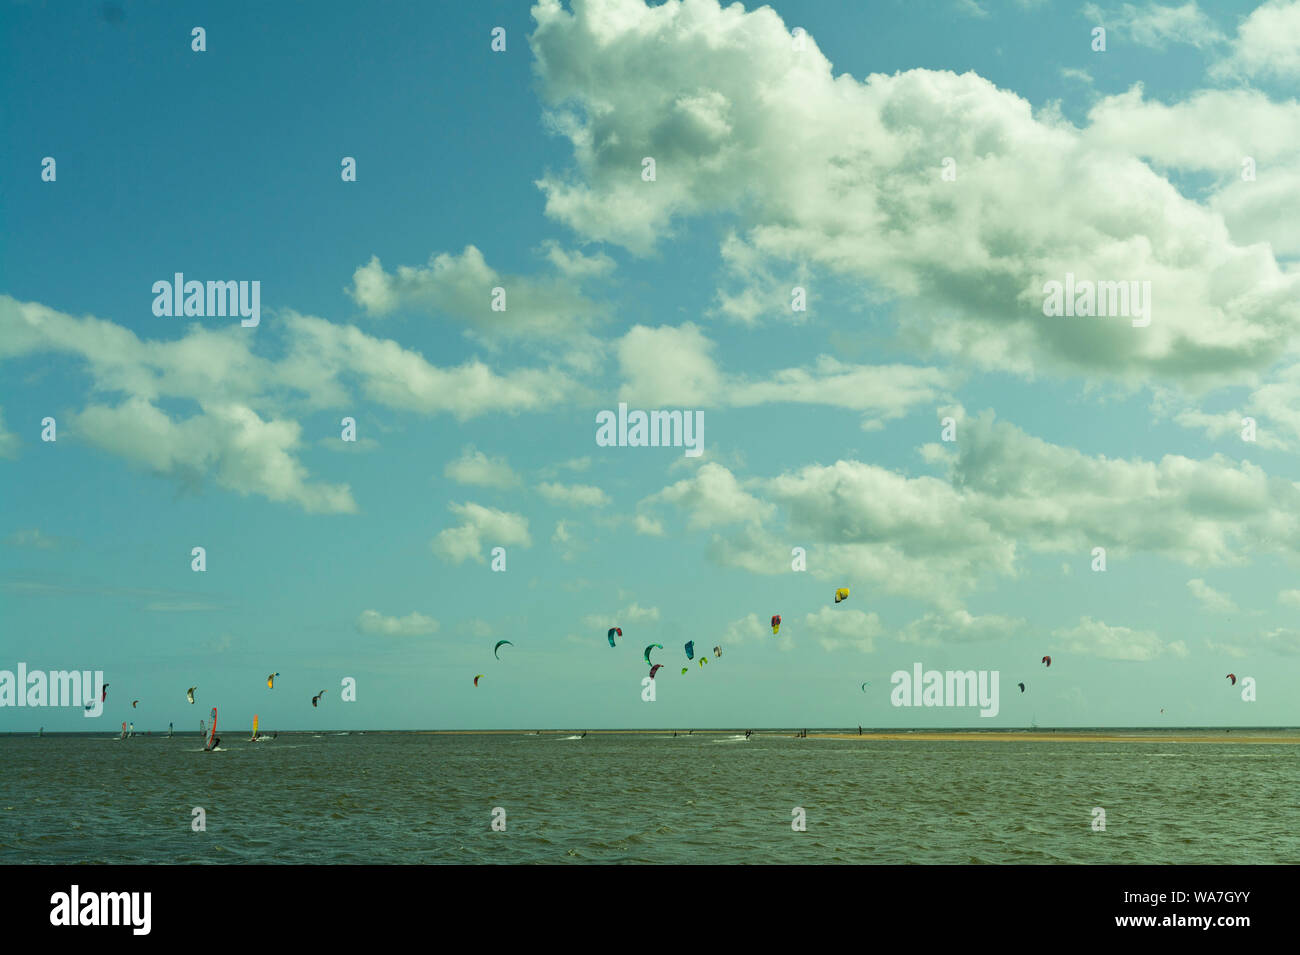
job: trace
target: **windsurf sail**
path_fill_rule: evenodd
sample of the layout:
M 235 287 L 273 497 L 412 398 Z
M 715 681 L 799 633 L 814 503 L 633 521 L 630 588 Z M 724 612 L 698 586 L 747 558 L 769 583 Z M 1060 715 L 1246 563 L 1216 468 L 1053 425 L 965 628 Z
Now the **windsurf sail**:
M 253 727 L 251 740 L 254 741 L 258 738 L 258 716 L 255 714 L 253 718 Z
M 130 725 L 129 735 L 133 737 L 135 734 L 133 720 Z
M 174 724 L 169 721 L 169 737 L 167 738 L 172 738 L 174 735 Z
M 122 727 L 120 739 L 127 739 L 127 724 L 124 722 L 122 725 Z
M 208 738 L 205 746 L 205 750 L 210 750 L 214 747 L 216 724 L 217 726 L 217 708 L 213 707 L 210 714 L 211 722 L 208 732 Z

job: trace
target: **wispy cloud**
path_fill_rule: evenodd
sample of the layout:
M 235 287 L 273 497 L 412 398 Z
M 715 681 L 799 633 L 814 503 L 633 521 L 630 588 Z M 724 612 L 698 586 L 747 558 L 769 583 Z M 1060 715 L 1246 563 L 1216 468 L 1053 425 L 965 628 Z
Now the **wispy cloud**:
M 440 532 L 432 543 L 433 551 L 446 561 L 458 564 L 468 560 L 486 563 L 485 548 L 489 546 L 513 546 L 530 547 L 532 542 L 528 529 L 529 521 L 520 514 L 487 507 L 470 501 L 464 505 L 452 502 L 448 508 L 463 521 L 460 525 Z
M 445 476 L 461 484 L 503 488 L 517 486 L 520 482 L 520 478 L 509 465 L 504 457 L 491 457 L 471 446 L 465 446 L 459 458 L 447 463 L 444 472 Z
M 357 629 L 363 633 L 384 636 L 403 637 L 429 635 L 437 632 L 440 626 L 437 620 L 416 612 L 412 612 L 404 617 L 387 616 L 373 609 L 362 611 L 356 622 Z

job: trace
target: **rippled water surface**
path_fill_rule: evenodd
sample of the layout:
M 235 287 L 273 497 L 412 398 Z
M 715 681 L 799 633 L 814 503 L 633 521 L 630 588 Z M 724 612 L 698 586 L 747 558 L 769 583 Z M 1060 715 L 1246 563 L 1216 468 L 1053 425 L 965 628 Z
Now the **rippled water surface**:
M 205 755 L 196 737 L 115 739 L 86 737 L 0 738 L 0 863 L 323 863 L 548 862 L 749 863 L 1300 863 L 1300 746 L 1242 744 L 871 741 L 715 735 L 592 735 L 588 737 L 369 733 L 361 735 L 282 735 L 273 743 L 224 742 L 225 751 Z M 191 831 L 193 808 L 206 810 L 207 832 Z M 506 832 L 491 831 L 493 807 L 505 809 Z M 1106 811 L 1106 832 L 1091 831 L 1094 806 Z M 793 808 L 806 811 L 807 832 L 792 831 Z

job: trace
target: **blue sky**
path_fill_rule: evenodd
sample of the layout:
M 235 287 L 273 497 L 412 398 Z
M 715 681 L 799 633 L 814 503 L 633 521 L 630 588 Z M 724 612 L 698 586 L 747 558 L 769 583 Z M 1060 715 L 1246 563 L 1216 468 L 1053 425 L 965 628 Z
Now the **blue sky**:
M 1289 687 L 1300 674 L 1299 481 L 1300 169 L 1297 161 L 1300 4 L 776 3 L 769 6 L 520 3 L 185 7 L 11 4 L 0 11 L 6 108 L 0 132 L 0 669 L 103 669 L 111 686 L 104 725 L 189 726 L 216 704 L 226 721 L 271 729 L 718 726 L 1295 725 Z M 919 661 L 928 668 L 1001 671 L 1002 710 L 892 708 L 888 676 Z M 595 445 L 595 414 L 619 405 L 704 412 L 704 452 Z M 189 279 L 261 281 L 262 322 L 154 316 L 152 285 L 180 271 Z M 1152 282 L 1152 322 L 1042 315 L 1042 284 L 1069 273 L 1096 280 Z M 4 709 L 4 729 L 84 730 L 79 712 Z M 641 700 L 645 644 L 664 644 L 654 703 Z M 685 640 L 724 654 L 681 676 Z M 1247 704 L 1223 676 L 1254 676 L 1259 699 Z M 340 441 L 342 417 L 356 418 L 358 442 Z M 191 547 L 207 548 L 207 571 L 190 570 Z M 357 158 L 357 182 L 340 180 L 342 157 Z M 357 680 L 357 702 L 339 701 L 342 678 Z M 807 549 L 807 571 L 791 570 L 791 547 Z M 58 420 L 58 441 L 40 440 L 45 416 Z M 793 287 L 807 290 L 808 311 L 791 311 Z M 191 51 L 192 27 L 205 27 L 207 51 Z

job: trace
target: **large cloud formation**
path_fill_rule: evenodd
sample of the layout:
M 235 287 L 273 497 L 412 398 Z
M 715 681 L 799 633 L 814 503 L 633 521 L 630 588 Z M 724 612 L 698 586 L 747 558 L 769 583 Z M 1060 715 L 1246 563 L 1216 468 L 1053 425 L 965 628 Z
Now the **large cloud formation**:
M 1133 380 L 1151 377 L 1212 381 L 1264 368 L 1279 357 L 1300 323 L 1300 274 L 1282 269 L 1267 246 L 1235 242 L 1219 213 L 1187 197 L 1133 153 L 1096 142 L 1049 109 L 1036 114 L 1027 101 L 977 75 L 918 69 L 859 80 L 839 74 L 811 40 L 799 50 L 776 12 L 700 0 L 649 7 L 639 0 L 576 0 L 570 13 L 556 0 L 542 0 L 534 6 L 536 68 L 552 127 L 572 143 L 575 167 L 540 179 L 548 214 L 585 236 L 647 253 L 672 235 L 675 222 L 718 212 L 737 216 L 754 259 L 806 263 L 861 285 L 867 293 L 899 297 L 899 322 L 919 344 L 990 366 L 1031 373 L 1043 366 L 1068 367 Z M 1150 327 L 1134 328 L 1125 320 L 1043 316 L 1043 284 L 1071 273 L 1089 280 L 1151 281 L 1154 307 Z M 642 158 L 656 159 L 657 181 L 641 180 Z M 955 159 L 956 181 L 940 177 L 944 157 Z
M 1095 456 L 1039 439 L 987 413 L 959 422 L 957 444 L 929 444 L 920 450 L 940 475 L 910 477 L 871 463 L 843 459 L 829 465 L 811 464 L 778 476 L 742 481 L 721 464 L 705 463 L 691 476 L 645 498 L 640 505 L 643 529 L 662 529 L 665 506 L 680 512 L 688 528 L 714 531 L 710 556 L 722 563 L 770 574 L 786 573 L 793 543 L 816 548 L 810 571 L 822 576 L 828 569 L 884 592 L 921 598 L 952 612 L 983 577 L 1014 577 L 1021 569 L 1025 552 L 1064 554 L 1088 561 L 1093 547 L 1104 547 L 1112 563 L 1140 553 L 1160 556 L 1196 568 L 1244 565 L 1252 552 L 1269 551 L 1300 558 L 1300 485 L 1269 475 L 1257 466 L 1218 455 L 1199 460 L 1172 454 L 1155 461 Z M 973 638 L 972 620 L 952 619 L 946 628 Z M 1005 629 L 1011 621 L 989 622 Z
M 284 353 L 270 358 L 253 349 L 267 338 L 236 326 L 213 330 L 194 323 L 176 340 L 143 339 L 121 325 L 91 316 L 78 317 L 0 294 L 0 361 L 44 354 L 70 357 L 83 365 L 95 394 L 119 396 L 114 403 L 93 402 L 72 415 L 72 434 L 137 465 L 191 485 L 208 476 L 225 489 L 296 504 L 311 512 L 348 513 L 357 509 L 348 486 L 314 482 L 296 454 L 304 445 L 301 426 L 291 415 L 329 408 L 347 408 L 361 397 L 389 408 L 427 415 L 448 414 L 462 421 L 488 413 L 544 412 L 570 399 L 578 388 L 572 379 L 553 368 L 498 371 L 473 358 L 453 367 L 440 367 L 395 341 L 368 335 L 357 328 L 286 310 L 274 320 Z M 188 416 L 173 410 L 178 401 L 198 408 Z M 0 425 L 0 453 L 10 445 Z

